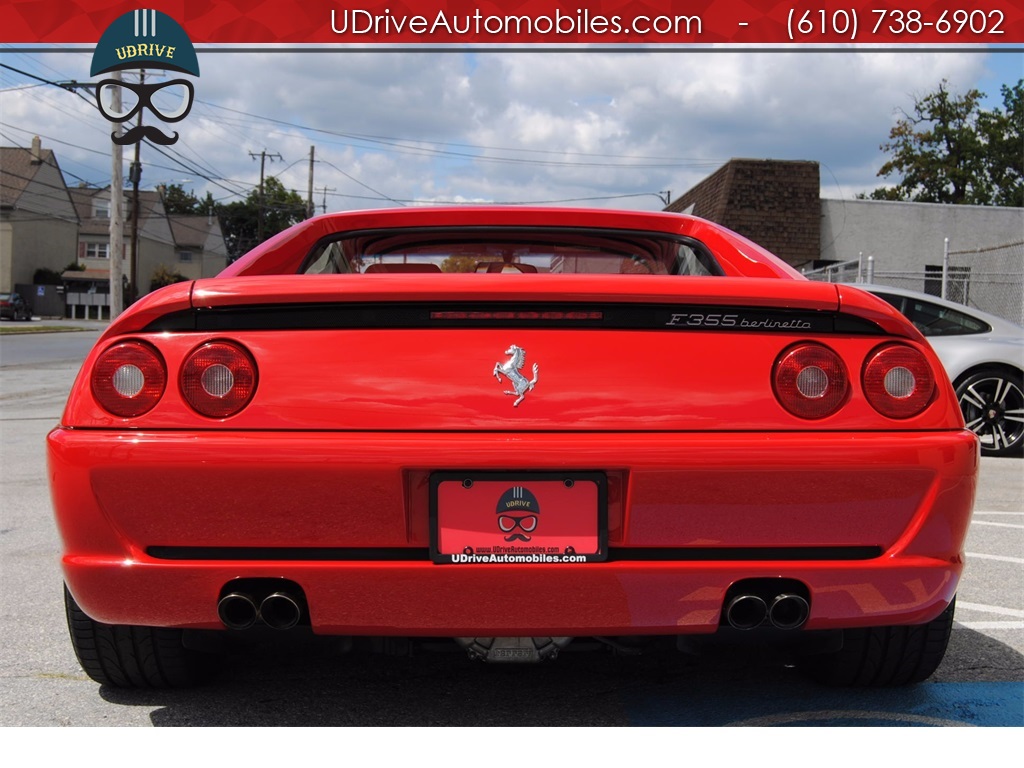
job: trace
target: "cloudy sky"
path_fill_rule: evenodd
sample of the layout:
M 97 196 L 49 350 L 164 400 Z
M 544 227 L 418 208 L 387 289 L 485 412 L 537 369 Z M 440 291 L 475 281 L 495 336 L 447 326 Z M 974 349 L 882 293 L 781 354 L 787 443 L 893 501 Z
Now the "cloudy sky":
M 880 185 L 875 173 L 886 158 L 879 148 L 899 114 L 946 78 L 956 93 L 977 87 L 989 94 L 988 106 L 1000 105 L 999 87 L 1024 77 L 1024 54 L 1001 52 L 769 52 L 636 53 L 463 51 L 441 53 L 363 52 L 342 49 L 256 53 L 204 51 L 198 48 L 202 76 L 194 79 L 196 102 L 186 120 L 166 128 L 180 131 L 179 143 L 160 150 L 143 145 L 144 189 L 169 182 L 228 203 L 258 185 L 260 164 L 249 153 L 280 155 L 267 160 L 266 172 L 306 196 L 310 146 L 315 145 L 314 195 L 317 211 L 447 202 L 551 203 L 658 210 L 660 192 L 678 196 L 732 157 L 814 160 L 821 164 L 822 195 L 845 199 Z M 110 126 L 90 101 L 4 68 L 0 72 L 0 144 L 28 146 L 34 134 L 55 151 L 69 183 L 109 184 Z M 0 45 L 0 63 L 50 81 L 88 81 L 92 51 L 24 53 Z M 146 76 L 167 80 L 166 72 Z

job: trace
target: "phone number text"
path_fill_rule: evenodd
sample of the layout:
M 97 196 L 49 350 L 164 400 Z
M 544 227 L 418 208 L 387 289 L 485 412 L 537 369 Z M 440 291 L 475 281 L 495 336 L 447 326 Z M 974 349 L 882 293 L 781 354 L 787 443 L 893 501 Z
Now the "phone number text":
M 830 10 L 789 9 L 787 20 L 787 30 L 790 41 L 805 41 L 815 37 L 840 38 L 856 42 L 859 34 L 888 41 L 894 37 L 909 38 L 926 33 L 975 38 L 987 38 L 1004 34 L 1005 16 L 1002 10 L 960 9 L 947 9 L 936 15 L 917 10 L 877 9 L 866 11 L 851 8 Z M 869 17 L 862 21 L 861 15 Z

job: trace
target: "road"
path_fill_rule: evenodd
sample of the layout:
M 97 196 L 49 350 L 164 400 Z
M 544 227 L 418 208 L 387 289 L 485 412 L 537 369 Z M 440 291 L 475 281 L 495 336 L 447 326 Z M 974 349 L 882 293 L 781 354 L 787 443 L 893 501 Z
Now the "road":
M 694 658 L 672 652 L 630 657 L 567 651 L 555 663 L 526 667 L 471 664 L 462 653 L 430 653 L 410 657 L 342 655 L 333 641 L 299 636 L 286 647 L 257 641 L 227 660 L 216 684 L 197 691 L 129 692 L 97 686 L 80 670 L 66 636 L 58 561 L 60 544 L 50 514 L 43 446 L 45 434 L 56 422 L 81 360 L 99 334 L 95 331 L 0 338 L 0 440 L 2 444 L 2 508 L 0 528 L 0 726 L 79 726 L 462 725 L 641 725 L 710 726 L 733 725 L 1024 725 L 1024 473 L 1019 459 L 984 459 L 976 514 L 968 540 L 969 561 L 959 594 L 957 618 L 946 659 L 931 681 L 907 689 L 876 691 L 822 689 L 793 669 L 767 658 Z

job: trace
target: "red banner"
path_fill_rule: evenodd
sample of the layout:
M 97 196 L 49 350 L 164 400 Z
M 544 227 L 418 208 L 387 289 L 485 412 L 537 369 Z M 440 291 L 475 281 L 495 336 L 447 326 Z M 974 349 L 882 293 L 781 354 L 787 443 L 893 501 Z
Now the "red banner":
M 609 0 L 566 2 L 558 0 L 342 0 L 268 0 L 259 4 L 237 0 L 189 0 L 142 2 L 52 0 L 48 2 L 5 2 L 0 10 L 0 43 L 95 43 L 110 24 L 124 14 L 144 7 L 164 12 L 178 22 L 195 44 L 290 44 L 313 43 L 361 46 L 401 45 L 405 46 L 518 45 L 691 46 L 700 44 L 901 45 L 941 46 L 1018 44 L 1024 42 L 1024 6 L 1016 0 L 918 0 L 811 0 Z

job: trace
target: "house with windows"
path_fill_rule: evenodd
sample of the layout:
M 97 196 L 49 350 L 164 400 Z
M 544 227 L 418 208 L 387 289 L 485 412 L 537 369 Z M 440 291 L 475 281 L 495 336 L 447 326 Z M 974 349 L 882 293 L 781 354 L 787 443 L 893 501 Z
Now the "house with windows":
M 175 252 L 175 262 L 171 266 L 173 271 L 189 279 L 197 279 L 215 276 L 228 265 L 228 252 L 219 221 L 215 216 L 200 216 L 172 215 L 168 217 L 174 242 Z
M 109 282 L 111 195 L 110 187 L 100 189 L 80 187 L 70 190 L 81 221 L 77 260 L 80 271 L 65 273 L 65 280 L 80 282 Z M 135 285 L 139 295 L 147 294 L 152 274 L 158 264 L 173 264 L 176 258 L 172 231 L 158 192 L 154 191 L 139 191 L 138 238 Z M 124 193 L 123 200 L 124 235 L 120 257 L 123 261 L 122 273 L 131 283 L 132 276 L 131 242 L 133 213 L 131 193 Z M 92 292 L 108 293 L 108 286 L 96 285 Z
M 109 303 L 111 188 L 67 187 L 53 151 L 42 147 L 38 136 L 29 147 L 0 147 L 0 292 L 20 291 L 37 310 L 43 302 L 44 287 L 33 285 L 36 270 L 44 269 L 63 277 L 64 285 L 44 288 L 56 294 L 44 296 L 52 314 L 63 314 L 65 300 L 71 317 L 108 317 Z M 196 279 L 215 275 L 228 265 L 228 253 L 217 217 L 167 215 L 162 200 L 162 191 L 140 190 L 134 280 L 137 296 L 150 292 L 155 279 Z M 133 194 L 127 189 L 121 194 L 124 228 L 121 258 L 126 290 L 133 280 L 132 248 Z
M 213 276 L 227 265 L 227 251 L 219 222 L 215 217 L 197 216 L 168 216 L 164 208 L 160 191 L 139 191 L 138 239 L 134 269 L 137 295 L 144 295 L 154 289 L 154 281 L 176 276 L 189 279 Z M 99 189 L 79 187 L 70 191 L 81 220 L 78 247 L 77 268 L 63 273 L 68 287 L 68 304 L 82 307 L 70 310 L 72 316 L 89 317 L 99 311 L 101 317 L 106 310 L 89 308 L 109 306 L 110 236 L 111 193 L 109 188 Z M 123 195 L 124 235 L 120 257 L 126 286 L 131 284 L 133 272 L 131 245 L 133 227 L 132 194 L 127 191 Z
M 53 151 L 42 147 L 39 137 L 35 137 L 30 147 L 0 147 L 0 292 L 25 291 L 21 286 L 32 286 L 36 270 L 45 269 L 59 273 L 70 263 L 75 262 L 79 227 L 79 218 Z

